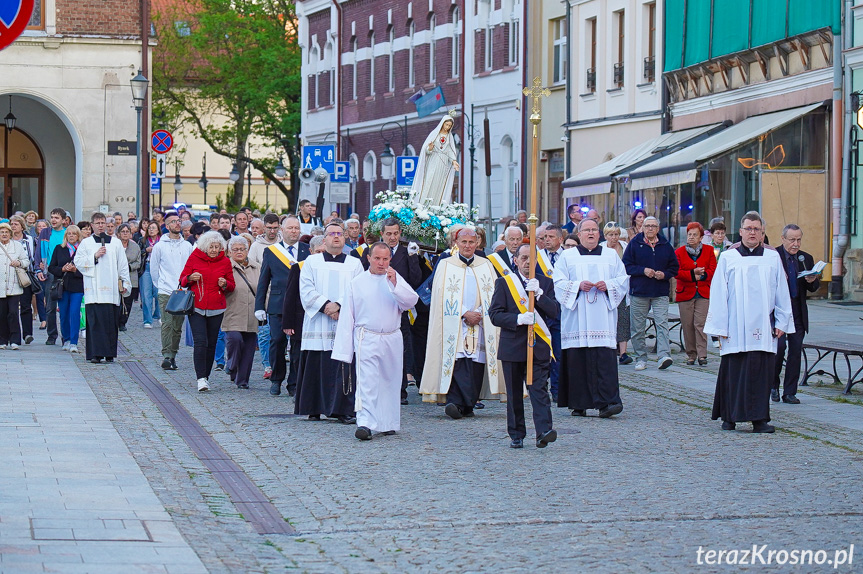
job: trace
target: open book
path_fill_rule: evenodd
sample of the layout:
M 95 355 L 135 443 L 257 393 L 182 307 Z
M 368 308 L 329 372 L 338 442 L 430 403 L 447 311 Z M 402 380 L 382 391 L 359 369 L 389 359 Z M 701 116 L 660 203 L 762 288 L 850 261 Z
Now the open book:
M 823 261 L 819 261 L 812 266 L 814 267 L 810 270 L 798 272 L 797 278 L 803 278 L 812 275 L 820 275 L 824 268 L 826 267 L 826 263 Z

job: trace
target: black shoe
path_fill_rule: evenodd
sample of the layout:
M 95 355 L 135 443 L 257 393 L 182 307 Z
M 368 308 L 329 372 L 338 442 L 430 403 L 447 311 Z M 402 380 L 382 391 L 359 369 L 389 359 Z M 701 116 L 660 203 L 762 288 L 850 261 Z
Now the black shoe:
M 287 389 L 288 394 L 290 397 L 294 397 L 296 393 L 296 386 L 288 386 Z
M 695 359 L 687 359 L 686 361 L 686 365 L 691 366 L 695 365 L 696 361 Z
M 723 421 L 722 424 L 722 430 L 731 431 L 735 430 L 736 426 L 737 425 L 733 422 Z
M 114 362 L 114 358 L 112 357 L 106 357 L 105 360 L 106 363 L 112 363 Z
M 355 437 L 360 440 L 367 441 L 372 439 L 372 434 L 371 430 L 363 426 L 359 426 L 355 432 Z
M 475 409 L 481 410 L 485 408 L 485 405 L 481 402 L 477 401 L 474 406 Z
M 171 370 L 178 370 L 178 367 L 175 358 L 171 358 L 170 360 L 171 366 Z
M 216 364 L 215 368 L 213 369 L 216 371 L 224 371 L 225 367 L 225 365 L 223 364 Z
M 608 418 L 614 415 L 620 414 L 623 409 L 622 404 L 615 404 L 609 405 L 601 409 L 600 409 L 598 417 L 602 418 Z
M 469 409 L 471 410 L 465 410 L 462 414 L 463 417 L 470 418 L 475 416 L 475 413 L 473 409 Z
M 408 405 L 409 403 L 408 399 L 406 398 L 402 398 L 400 404 L 403 405 Z
M 336 417 L 338 421 L 342 424 L 355 424 L 356 422 L 356 418 L 352 416 L 340 415 Z
M 452 403 L 448 403 L 445 408 L 445 413 L 451 418 L 455 420 L 461 419 L 464 416 L 458 406 Z
M 34 339 L 32 335 L 27 335 L 25 338 L 25 344 L 27 344 L 29 345 Z
M 572 416 L 576 416 L 585 417 L 587 416 L 586 411 L 587 410 L 581 409 L 573 409 L 571 413 Z
M 281 382 L 275 381 L 270 383 L 272 384 L 271 385 L 269 390 L 269 394 L 273 396 L 279 396 L 281 393 Z
M 92 358 L 88 361 L 94 364 L 100 364 L 101 362 L 101 358 L 97 357 L 93 357 L 95 358 Z
M 172 368 L 171 364 L 171 360 L 168 358 L 164 358 L 161 364 L 161 368 L 165 370 L 171 370 Z
M 54 338 L 49 338 L 46 342 L 45 344 L 48 345 L 55 345 L 56 343 L 56 339 Z
M 397 431 L 391 430 L 388 431 L 385 431 L 381 433 L 382 435 L 387 436 L 395 435 Z
M 797 395 L 791 395 L 787 396 L 783 396 L 782 398 L 782 402 L 784 403 L 793 404 L 800 404 L 800 400 L 795 396 Z
M 46 326 L 44 326 L 40 325 L 39 330 L 46 330 Z
M 523 439 L 517 438 L 519 439 L 512 439 L 510 444 L 510 448 L 516 449 L 520 449 L 523 448 Z
M 778 402 L 780 401 L 780 397 L 778 389 L 771 389 L 771 400 L 774 402 Z
M 309 420 L 320 421 L 321 419 L 321 415 L 319 414 L 311 414 L 313 415 L 309 415 L 308 418 Z
M 632 357 L 625 353 L 623 353 L 619 358 L 619 364 L 624 365 L 628 365 L 632 363 L 633 361 Z
M 553 394 L 551 395 L 552 399 L 552 403 L 555 403 L 555 405 L 558 401 L 558 396 L 557 394 Z
M 240 389 L 249 389 L 249 384 L 247 383 L 243 383 L 245 384 L 240 384 L 236 386 Z
M 698 361 L 699 366 L 705 366 L 708 364 L 708 360 L 705 356 L 705 358 L 699 358 Z
M 557 437 L 557 433 L 555 429 L 550 429 L 540 435 L 537 439 L 536 444 L 537 448 L 545 448 L 548 444 L 556 441 Z
M 764 422 L 753 422 L 753 426 L 752 433 L 775 433 L 775 427 Z
M 120 325 L 119 327 L 119 331 L 123 332 L 127 331 L 127 329 L 126 325 Z

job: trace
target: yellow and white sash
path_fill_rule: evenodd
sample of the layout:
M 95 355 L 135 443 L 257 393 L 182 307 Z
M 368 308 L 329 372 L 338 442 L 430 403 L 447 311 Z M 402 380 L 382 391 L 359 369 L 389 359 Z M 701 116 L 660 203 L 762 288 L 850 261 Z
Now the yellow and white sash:
M 286 248 L 279 242 L 268 246 L 268 248 L 287 268 L 291 268 L 295 261 L 290 258 L 291 257 Z
M 553 267 L 547 254 L 544 249 L 537 249 L 537 262 L 544 275 L 549 278 L 552 278 L 553 271 Z
M 512 298 L 520 312 L 524 313 L 528 311 L 528 296 L 520 280 L 516 280 L 513 273 L 504 277 L 510 292 Z M 552 349 L 550 330 L 539 313 L 534 311 L 535 322 L 534 327 L 535 335 L 541 339 Z M 554 359 L 553 351 L 552 358 Z
M 367 248 L 368 247 L 367 243 L 364 243 L 360 245 L 356 248 L 356 250 L 361 259 L 364 252 Z
M 492 264 L 497 272 L 501 276 L 506 276 L 513 272 L 502 256 L 497 252 L 495 252 L 488 256 L 488 259 Z

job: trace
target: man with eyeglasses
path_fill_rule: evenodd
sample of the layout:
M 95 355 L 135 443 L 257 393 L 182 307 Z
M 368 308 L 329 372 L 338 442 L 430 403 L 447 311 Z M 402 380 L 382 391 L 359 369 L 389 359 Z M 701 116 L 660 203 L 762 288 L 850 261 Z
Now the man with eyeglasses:
M 772 433 L 776 430 L 770 424 L 770 392 L 776 367 L 777 340 L 784 335 L 796 332 L 785 269 L 777 250 L 764 248 L 764 221 L 757 212 L 751 211 L 744 215 L 740 227 L 741 244 L 726 251 L 719 260 L 711 286 L 710 303 L 704 329 L 705 333 L 719 337 L 721 361 L 716 386 L 712 416 L 713 420 L 722 419 L 722 430 L 735 430 L 736 422 L 751 421 L 753 433 Z
M 272 368 L 269 374 L 271 383 L 269 394 L 276 396 L 281 395 L 281 385 L 288 374 L 287 389 L 290 396 L 295 394 L 297 365 L 292 351 L 290 370 L 289 374 L 285 358 L 288 341 L 282 327 L 282 311 L 286 289 L 291 268 L 299 261 L 303 261 L 309 256 L 309 245 L 299 242 L 300 232 L 300 222 L 296 216 L 290 215 L 283 220 L 281 227 L 281 239 L 267 246 L 263 251 L 260 276 L 257 287 L 255 303 L 255 315 L 261 325 L 267 321 L 269 329 L 269 358 Z M 269 221 L 264 235 L 272 237 L 273 227 L 278 221 L 278 217 L 268 215 Z M 258 246 L 257 241 L 252 247 Z
M 659 231 L 659 222 L 656 217 L 650 216 L 644 219 L 642 230 L 628 244 L 621 258 L 630 277 L 630 302 L 631 323 L 630 328 L 633 351 L 636 363 L 635 370 L 645 370 L 648 358 L 647 347 L 645 342 L 647 327 L 648 314 L 652 309 L 657 338 L 658 369 L 663 370 L 674 364 L 670 354 L 668 315 L 670 279 L 678 274 L 679 263 L 671 243 Z
M 324 252 L 309 256 L 304 263 L 300 273 L 300 301 L 306 313 L 303 322 L 300 364 L 298 375 L 294 414 L 307 416 L 312 420 L 320 420 L 321 415 L 337 419 L 344 424 L 352 424 L 356 422 L 354 415 L 354 396 L 356 376 L 353 364 L 346 364 L 331 358 L 342 303 L 344 303 L 349 284 L 353 279 L 363 273 L 363 267 L 359 260 L 342 252 L 345 234 L 341 223 L 331 223 L 324 228 Z
M 177 370 L 176 357 L 179 347 L 185 317 L 181 315 L 174 315 L 166 312 L 166 306 L 171 294 L 178 286 L 181 273 L 194 248 L 182 235 L 182 223 L 177 213 L 169 210 L 164 219 L 167 231 L 154 246 L 150 256 L 150 269 L 153 285 L 157 288 L 161 317 L 162 368 L 166 370 Z

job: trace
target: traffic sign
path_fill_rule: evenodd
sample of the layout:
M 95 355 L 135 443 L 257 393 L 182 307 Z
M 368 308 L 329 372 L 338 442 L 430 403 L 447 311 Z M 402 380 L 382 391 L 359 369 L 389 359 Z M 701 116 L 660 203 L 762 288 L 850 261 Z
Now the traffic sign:
M 158 176 L 151 174 L 150 179 L 150 189 L 151 193 L 157 193 L 160 189 L 160 180 Z
M 8 46 L 18 38 L 27 27 L 32 15 L 34 7 L 34 0 L 4 0 L 0 5 L 0 50 Z
M 350 162 L 344 161 L 346 162 L 335 162 L 335 171 L 330 181 L 333 183 L 350 183 Z
M 319 166 L 332 176 L 335 171 L 335 145 L 315 145 L 313 146 L 303 146 L 302 155 L 302 169 L 307 169 L 316 170 Z
M 173 137 L 171 133 L 165 130 L 160 129 L 153 132 L 151 136 L 151 145 L 154 152 L 158 154 L 164 154 L 171 150 L 173 146 Z
M 159 156 L 155 161 L 156 168 L 154 173 L 157 177 L 161 179 L 166 177 L 166 172 L 167 162 L 164 157 Z
M 412 186 L 414 177 L 418 162 L 418 156 L 396 156 L 396 186 Z

